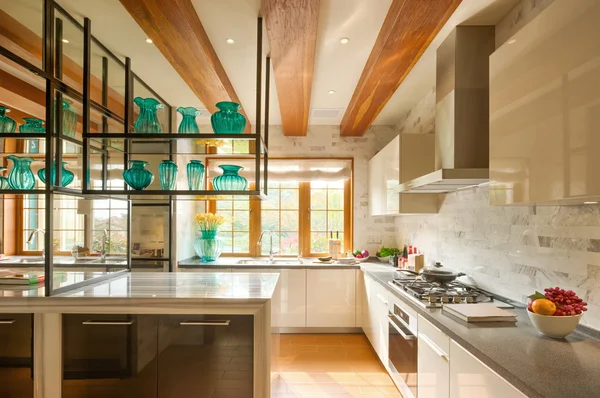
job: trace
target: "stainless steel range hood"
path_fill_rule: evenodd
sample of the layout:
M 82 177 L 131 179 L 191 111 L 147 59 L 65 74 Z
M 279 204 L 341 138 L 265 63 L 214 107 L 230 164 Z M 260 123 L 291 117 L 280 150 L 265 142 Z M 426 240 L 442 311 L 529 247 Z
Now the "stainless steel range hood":
M 434 172 L 400 183 L 399 192 L 406 193 L 443 193 L 487 182 L 489 178 L 489 57 L 495 49 L 495 31 L 493 26 L 461 26 L 456 28 L 440 46 L 437 51 L 436 74 L 435 156 Z

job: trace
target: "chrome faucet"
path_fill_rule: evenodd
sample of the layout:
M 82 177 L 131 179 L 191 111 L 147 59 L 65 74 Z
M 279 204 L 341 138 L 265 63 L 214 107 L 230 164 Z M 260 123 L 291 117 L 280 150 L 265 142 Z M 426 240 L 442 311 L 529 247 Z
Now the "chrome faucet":
M 108 240 L 108 232 L 105 228 L 102 235 L 100 240 L 101 248 L 100 254 L 101 260 L 104 263 L 106 259 L 106 255 L 107 253 L 106 248 Z
M 41 233 L 45 235 L 45 230 L 41 229 L 38 228 L 38 229 L 33 230 L 30 234 L 26 242 L 26 244 L 30 244 L 32 242 L 33 238 L 36 233 Z M 42 258 L 45 258 L 45 250 L 42 250 Z
M 273 248 L 273 231 L 267 230 L 264 231 L 263 230 L 259 238 L 257 245 L 262 246 L 262 244 L 263 236 L 267 233 L 269 234 L 270 238 L 269 259 L 269 264 L 273 264 L 274 260 L 274 254 L 278 253 L 278 251 L 274 251 Z

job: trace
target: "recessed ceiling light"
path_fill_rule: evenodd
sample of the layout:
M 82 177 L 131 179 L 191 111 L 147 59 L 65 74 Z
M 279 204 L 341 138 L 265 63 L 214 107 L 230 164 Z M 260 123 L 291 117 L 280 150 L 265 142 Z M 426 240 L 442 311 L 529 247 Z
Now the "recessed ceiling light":
M 229 44 L 233 44 L 236 42 L 234 41 L 236 40 L 230 38 L 226 39 L 226 42 Z
M 67 39 L 62 39 L 62 42 L 68 44 L 69 42 L 69 40 Z
M 149 38 L 147 38 L 146 41 L 146 43 L 150 43 L 149 44 L 153 43 L 153 40 Z
M 598 204 L 598 202 L 596 201 L 587 201 L 583 203 L 586 205 Z
M 336 91 L 334 90 L 330 90 L 329 89 L 328 94 L 333 95 L 331 94 L 335 94 Z
M 518 39 L 512 38 L 508 40 L 507 43 L 510 44 L 514 44 L 517 40 Z
M 349 38 L 345 37 L 344 37 L 340 39 L 340 43 L 343 44 L 347 44 L 350 40 Z

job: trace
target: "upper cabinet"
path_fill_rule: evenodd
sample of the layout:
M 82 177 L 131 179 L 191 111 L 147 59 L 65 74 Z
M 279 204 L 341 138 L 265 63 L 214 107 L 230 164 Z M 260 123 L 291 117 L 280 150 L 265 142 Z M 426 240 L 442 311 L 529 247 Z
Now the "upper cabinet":
M 497 205 L 554 202 L 582 203 L 585 198 L 600 197 L 600 180 L 596 172 L 600 167 L 600 158 L 597 154 L 600 150 L 600 49 L 600 30 L 597 25 L 600 18 L 600 2 L 593 0 L 579 0 L 575 2 L 556 1 L 516 34 L 511 40 L 496 50 L 490 58 L 490 204 Z
M 397 214 L 399 213 L 399 196 L 396 189 L 399 184 L 399 168 L 400 164 L 399 151 L 399 144 L 400 138 L 398 135 L 385 147 L 370 160 L 368 164 L 369 182 L 369 208 L 371 216 Z

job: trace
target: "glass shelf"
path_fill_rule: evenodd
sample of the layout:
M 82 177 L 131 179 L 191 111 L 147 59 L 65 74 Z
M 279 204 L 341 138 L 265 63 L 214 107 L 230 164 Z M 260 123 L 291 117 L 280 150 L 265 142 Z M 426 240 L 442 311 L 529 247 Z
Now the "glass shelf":
M 85 133 L 82 137 L 97 140 L 104 139 L 127 140 L 138 140 L 163 141 L 189 139 L 198 140 L 202 139 L 209 140 L 249 140 L 262 139 L 262 137 L 257 134 L 218 134 L 212 133 L 190 134 L 167 133 L 153 134 L 131 133 L 127 134 L 121 133 Z

